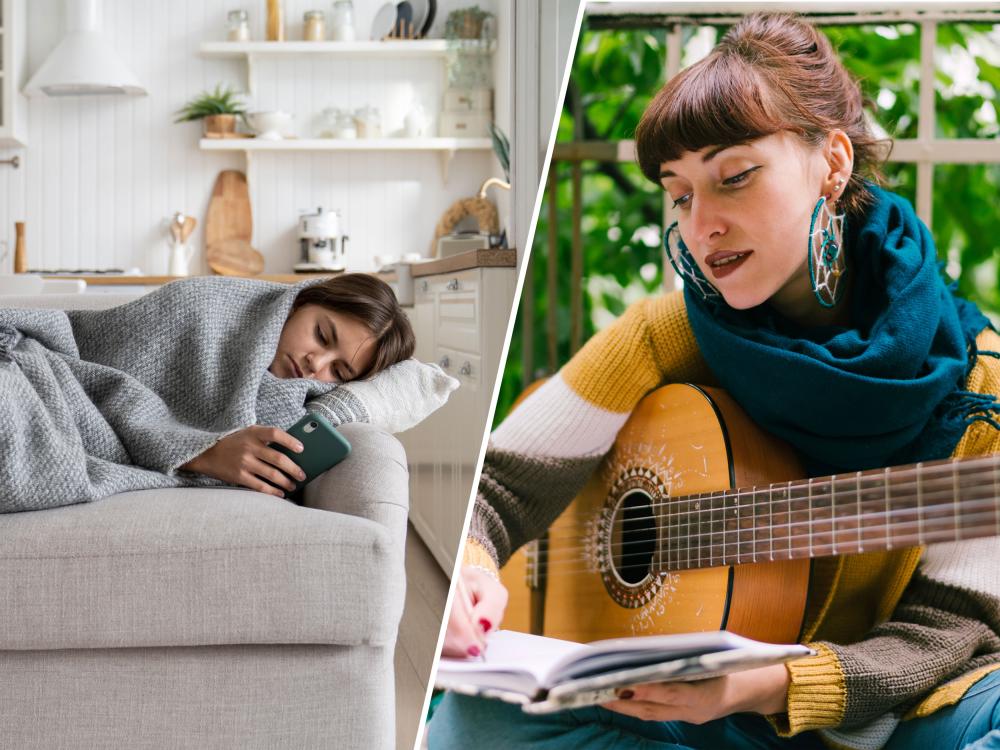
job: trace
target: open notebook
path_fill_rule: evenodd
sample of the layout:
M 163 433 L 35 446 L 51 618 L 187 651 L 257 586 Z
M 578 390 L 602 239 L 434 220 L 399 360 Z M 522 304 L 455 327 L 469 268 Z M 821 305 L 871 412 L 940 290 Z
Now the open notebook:
M 436 676 L 436 687 L 520 704 L 527 713 L 543 713 L 615 700 L 614 688 L 648 682 L 696 680 L 778 663 L 815 654 L 808 647 L 800 645 L 778 645 L 759 642 L 724 631 L 624 638 L 582 644 L 512 631 L 501 630 L 490 634 L 484 660 L 441 658 Z

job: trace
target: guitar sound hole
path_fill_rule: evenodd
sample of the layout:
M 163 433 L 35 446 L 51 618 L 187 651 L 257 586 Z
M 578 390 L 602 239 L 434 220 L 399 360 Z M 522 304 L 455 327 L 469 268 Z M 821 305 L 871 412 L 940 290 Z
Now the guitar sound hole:
M 656 543 L 655 517 L 652 509 L 650 496 L 645 492 L 637 490 L 624 495 L 618 507 L 612 528 L 611 548 L 614 567 L 620 578 L 627 584 L 634 585 L 641 583 L 649 574 Z

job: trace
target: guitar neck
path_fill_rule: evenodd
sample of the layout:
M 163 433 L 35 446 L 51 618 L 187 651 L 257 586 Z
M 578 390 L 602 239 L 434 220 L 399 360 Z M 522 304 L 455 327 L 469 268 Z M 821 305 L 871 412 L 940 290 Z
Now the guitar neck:
M 673 498 L 657 507 L 657 525 L 662 531 L 658 548 L 664 567 L 673 570 L 867 552 L 989 536 L 1000 535 L 1000 455 L 969 459 L 936 461 L 750 488 Z

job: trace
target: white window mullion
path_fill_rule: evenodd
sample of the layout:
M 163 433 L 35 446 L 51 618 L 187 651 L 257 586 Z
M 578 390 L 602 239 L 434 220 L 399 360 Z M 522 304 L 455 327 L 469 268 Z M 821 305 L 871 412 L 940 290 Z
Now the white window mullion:
M 921 22 L 921 43 L 918 134 L 918 141 L 923 148 L 930 149 L 934 144 L 936 119 L 935 106 L 935 61 L 934 56 L 936 44 L 937 22 L 925 20 Z M 930 159 L 924 158 L 917 162 L 916 208 L 918 215 L 929 228 L 932 223 L 934 165 Z

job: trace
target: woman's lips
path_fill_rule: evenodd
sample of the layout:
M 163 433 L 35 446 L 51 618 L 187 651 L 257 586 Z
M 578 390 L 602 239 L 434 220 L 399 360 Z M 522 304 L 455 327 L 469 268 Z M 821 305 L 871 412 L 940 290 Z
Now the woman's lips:
M 706 264 L 715 278 L 720 278 L 728 275 L 732 273 L 746 261 L 752 251 L 720 251 L 708 255 L 705 259 Z
M 303 376 L 300 369 L 290 355 L 285 355 L 289 357 L 288 358 L 291 365 L 292 370 L 296 378 L 302 378 Z

